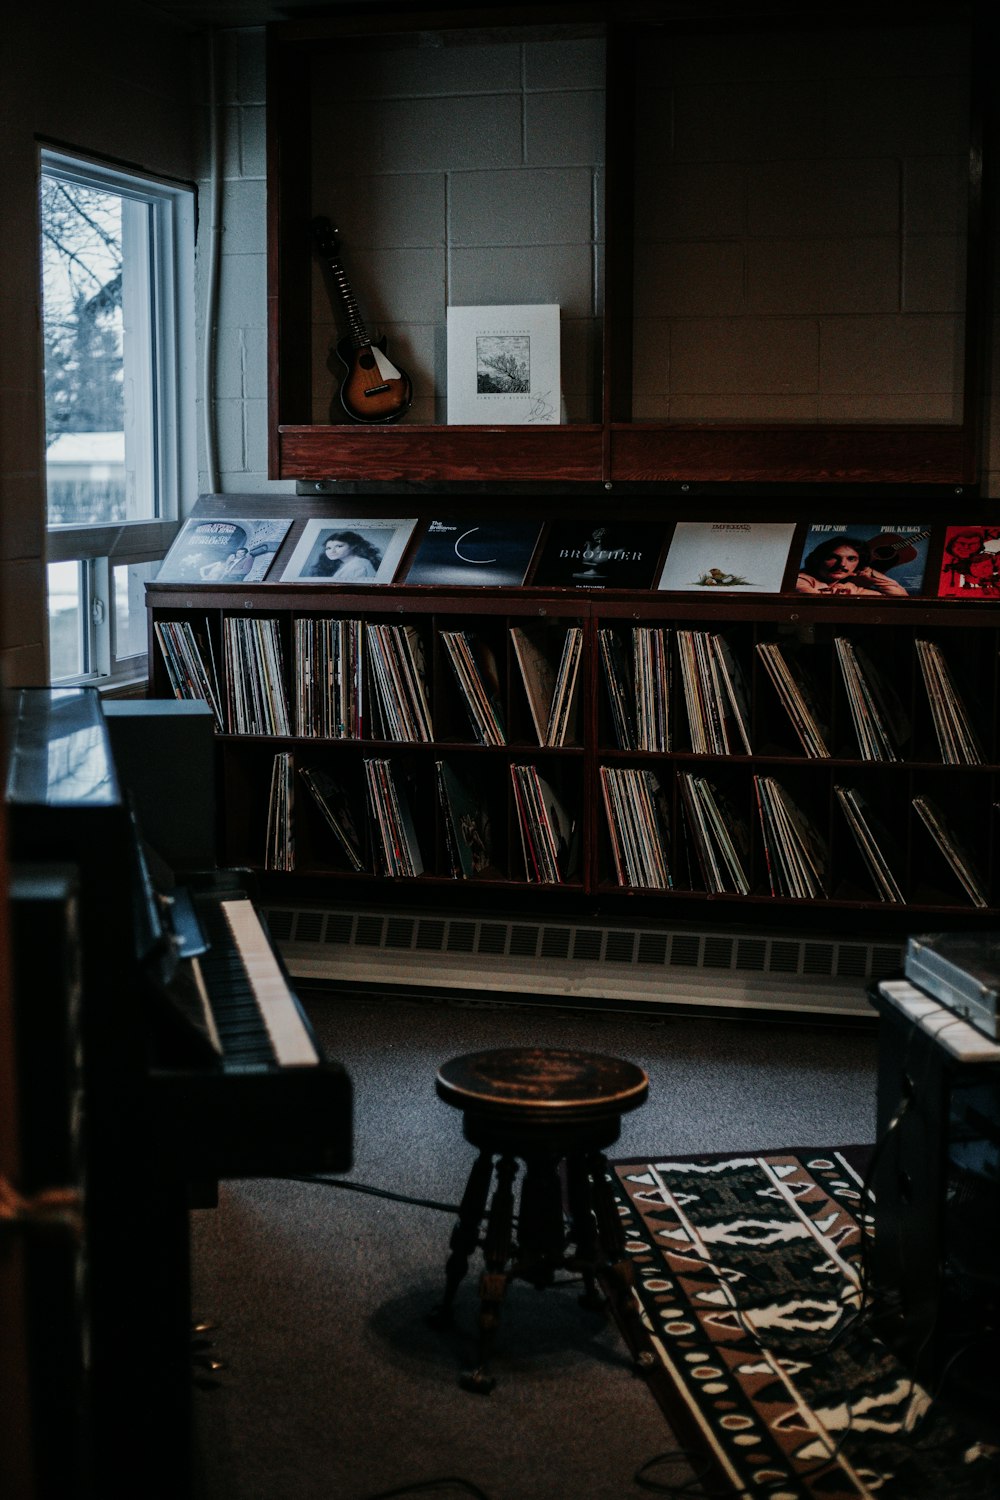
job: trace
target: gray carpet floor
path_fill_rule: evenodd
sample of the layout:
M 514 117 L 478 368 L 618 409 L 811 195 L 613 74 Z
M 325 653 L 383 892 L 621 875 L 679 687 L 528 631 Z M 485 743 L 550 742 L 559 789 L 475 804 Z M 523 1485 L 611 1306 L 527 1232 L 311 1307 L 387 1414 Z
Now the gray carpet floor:
M 217 1389 L 195 1391 L 200 1495 L 206 1500 L 368 1500 L 418 1484 L 418 1493 L 451 1500 L 480 1491 L 492 1500 L 619 1500 L 644 1493 L 633 1477 L 642 1463 L 677 1446 L 661 1411 L 631 1364 L 620 1336 L 601 1314 L 580 1308 L 576 1284 L 538 1291 L 517 1281 L 507 1293 L 493 1363 L 498 1385 L 489 1397 L 467 1393 L 456 1385 L 459 1371 L 474 1364 L 477 1263 L 459 1293 L 454 1329 L 435 1333 L 424 1321 L 440 1296 L 452 1214 L 309 1182 L 271 1179 L 223 1183 L 218 1208 L 194 1212 L 192 1230 L 194 1310 L 214 1322 L 213 1352 L 225 1361 Z M 624 1121 L 613 1159 L 858 1143 L 875 1140 L 876 1033 L 872 1030 L 740 1020 L 669 1018 L 309 993 L 304 998 L 323 1044 L 350 1072 L 355 1094 L 354 1163 L 345 1180 L 447 1204 L 458 1203 L 475 1150 L 462 1137 L 460 1115 L 436 1098 L 433 1077 L 442 1060 L 466 1051 L 523 1044 L 576 1047 L 632 1059 L 650 1074 L 650 1098 Z M 683 1480 L 691 1472 L 682 1462 L 656 1469 L 658 1482 Z

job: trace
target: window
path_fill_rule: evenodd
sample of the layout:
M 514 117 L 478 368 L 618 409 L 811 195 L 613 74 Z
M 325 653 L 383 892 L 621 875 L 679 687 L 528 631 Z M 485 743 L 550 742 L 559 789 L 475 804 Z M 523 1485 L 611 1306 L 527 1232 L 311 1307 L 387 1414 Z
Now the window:
M 193 419 L 193 301 L 194 203 L 192 190 L 44 149 L 41 154 L 40 207 L 45 378 L 49 663 L 50 681 L 138 678 L 146 672 L 143 582 L 154 574 L 176 528 L 182 488 L 193 494 L 197 479 Z

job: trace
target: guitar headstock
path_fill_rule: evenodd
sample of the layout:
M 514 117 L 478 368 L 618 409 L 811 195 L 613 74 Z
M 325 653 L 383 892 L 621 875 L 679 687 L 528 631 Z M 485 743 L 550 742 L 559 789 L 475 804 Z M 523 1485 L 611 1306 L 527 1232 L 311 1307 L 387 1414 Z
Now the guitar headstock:
M 337 236 L 338 232 L 327 216 L 318 216 L 313 218 L 310 226 L 318 253 L 326 259 L 337 259 L 339 249 Z

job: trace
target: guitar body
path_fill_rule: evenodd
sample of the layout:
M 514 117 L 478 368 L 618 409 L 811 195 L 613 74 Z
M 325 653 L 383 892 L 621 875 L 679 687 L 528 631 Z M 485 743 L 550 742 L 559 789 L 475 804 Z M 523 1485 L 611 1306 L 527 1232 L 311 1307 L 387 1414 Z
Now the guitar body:
M 346 371 L 340 387 L 340 399 L 344 410 L 351 419 L 361 422 L 387 423 L 397 420 L 409 407 L 412 401 L 412 387 L 409 377 L 389 360 L 386 354 L 387 338 L 369 342 L 358 347 L 352 337 L 346 337 L 337 344 L 337 353 Z
M 870 562 L 873 567 L 883 571 L 888 568 L 911 562 L 919 555 L 913 542 L 927 539 L 930 531 L 923 531 L 908 538 L 884 533 L 870 540 L 867 545 Z
M 352 289 L 340 262 L 336 231 L 327 217 L 317 216 L 310 223 L 317 252 L 324 263 L 347 317 L 350 333 L 337 343 L 337 353 L 346 371 L 340 387 L 340 398 L 344 411 L 352 420 L 369 423 L 389 423 L 399 419 L 412 403 L 412 387 L 408 375 L 393 364 L 386 352 L 386 337 L 376 341 L 369 336 Z

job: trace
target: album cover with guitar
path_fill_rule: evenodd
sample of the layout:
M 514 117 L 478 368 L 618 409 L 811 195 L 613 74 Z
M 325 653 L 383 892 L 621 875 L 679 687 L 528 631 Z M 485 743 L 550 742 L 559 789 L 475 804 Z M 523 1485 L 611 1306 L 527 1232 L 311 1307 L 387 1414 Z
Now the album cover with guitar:
M 877 525 L 869 523 L 815 523 L 808 526 L 798 571 L 791 585 L 795 592 L 876 598 L 903 598 L 921 594 L 923 589 L 931 530 L 929 525 Z

